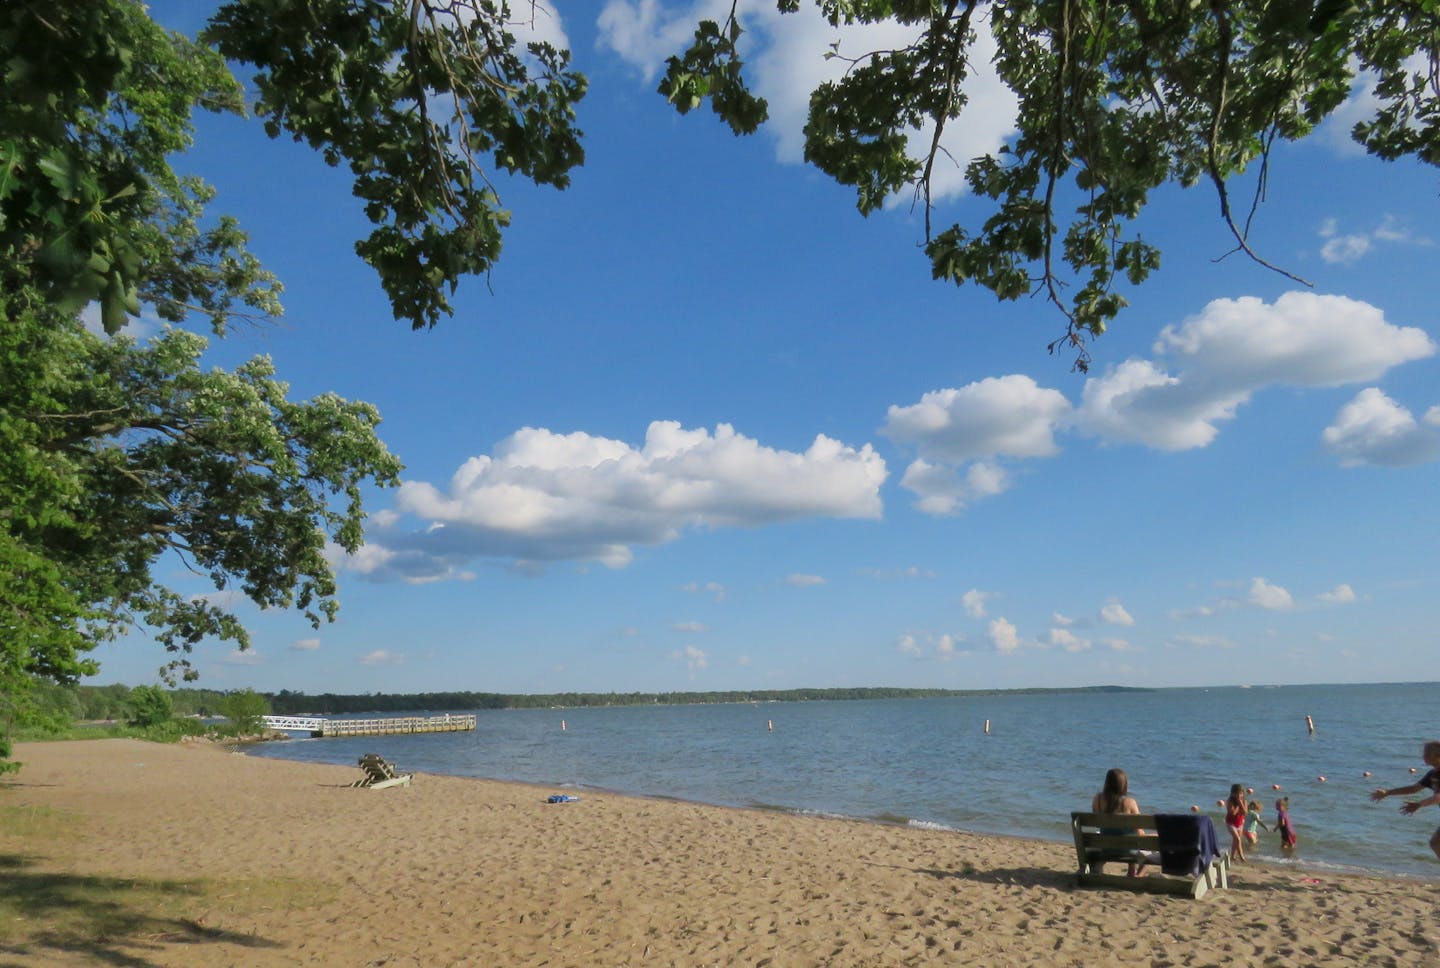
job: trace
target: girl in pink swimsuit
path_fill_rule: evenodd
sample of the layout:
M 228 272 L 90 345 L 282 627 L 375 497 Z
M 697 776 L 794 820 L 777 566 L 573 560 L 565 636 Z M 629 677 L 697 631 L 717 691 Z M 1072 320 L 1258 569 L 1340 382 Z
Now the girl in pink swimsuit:
M 1288 853 L 1294 848 L 1297 842 L 1297 838 L 1290 820 L 1288 797 L 1281 797 L 1275 804 L 1277 813 L 1276 828 L 1280 834 L 1282 850 Z

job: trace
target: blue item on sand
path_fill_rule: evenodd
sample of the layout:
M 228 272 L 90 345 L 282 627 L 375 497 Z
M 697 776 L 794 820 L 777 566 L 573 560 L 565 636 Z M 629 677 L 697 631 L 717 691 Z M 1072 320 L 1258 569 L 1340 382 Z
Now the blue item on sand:
M 560 794 L 552 795 L 547 798 L 547 803 L 565 803 L 578 801 L 579 797 L 570 795 Z

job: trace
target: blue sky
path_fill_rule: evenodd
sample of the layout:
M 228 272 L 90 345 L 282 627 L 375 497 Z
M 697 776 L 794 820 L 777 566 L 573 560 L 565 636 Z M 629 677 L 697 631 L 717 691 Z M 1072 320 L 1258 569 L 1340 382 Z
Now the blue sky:
M 1094 350 L 1088 377 L 1044 349 L 1063 321 L 1040 299 L 1000 304 L 986 291 L 931 282 L 919 215 L 904 202 L 862 219 L 850 193 L 800 161 L 800 113 L 834 31 L 804 17 L 777 22 L 772 4 L 748 3 L 752 65 L 774 120 L 756 136 L 737 140 L 705 110 L 681 119 L 653 92 L 664 55 L 681 46 L 693 5 L 562 3 L 543 31 L 566 39 L 592 87 L 580 110 L 587 160 L 565 192 L 501 181 L 502 200 L 515 215 L 498 268 L 459 291 L 456 315 L 427 333 L 393 321 L 379 283 L 351 248 L 369 230 L 344 178 L 303 147 L 266 139 L 257 121 L 201 118 L 198 147 L 180 164 L 219 188 L 214 210 L 239 216 L 259 257 L 286 283 L 284 319 L 237 330 L 210 352 L 216 366 L 268 353 L 298 398 L 330 390 L 380 407 L 383 438 L 406 464 L 404 487 L 374 494 L 365 550 L 338 561 L 340 621 L 313 631 L 298 616 L 237 607 L 255 635 L 251 653 L 206 643 L 194 655 L 203 687 L 346 692 L 764 689 L 876 685 L 969 688 L 1119 684 L 1149 686 L 1435 679 L 1440 416 L 1436 170 L 1368 159 L 1333 125 L 1275 155 L 1252 243 L 1268 259 L 1315 283 L 1310 289 L 1234 255 L 1212 190 L 1160 191 L 1138 228 L 1164 251 L 1162 266 Z M 152 682 L 165 652 L 140 634 L 98 649 L 102 682 Z M 981 79 L 956 155 L 989 150 L 1005 136 L 1010 105 Z M 984 206 L 954 191 L 940 201 L 940 223 L 983 220 Z M 156 4 L 161 21 L 192 31 L 201 15 L 188 5 Z M 173 561 L 160 569 L 178 587 L 204 594 Z M 852 49 L 886 42 L 884 32 L 840 38 Z M 1346 112 L 1364 112 L 1364 82 Z

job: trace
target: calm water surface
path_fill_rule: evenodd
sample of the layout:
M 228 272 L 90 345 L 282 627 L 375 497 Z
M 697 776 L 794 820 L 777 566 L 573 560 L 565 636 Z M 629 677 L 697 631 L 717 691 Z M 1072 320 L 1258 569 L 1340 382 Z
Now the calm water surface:
M 1146 812 L 1185 812 L 1194 803 L 1222 822 L 1217 802 L 1235 781 L 1254 788 L 1271 824 L 1277 783 L 1288 797 L 1300 841 L 1294 860 L 1310 868 L 1396 873 L 1440 881 L 1440 866 L 1426 844 L 1440 820 L 1440 808 L 1427 808 L 1412 818 L 1399 814 L 1400 798 L 1370 804 L 1370 790 L 1415 782 L 1423 741 L 1440 737 L 1440 725 L 1418 733 L 1435 696 L 1435 683 L 1190 689 L 1114 694 L 1007 695 L 934 699 L 480 711 L 475 732 L 289 741 L 252 746 L 253 755 L 351 765 L 365 752 L 376 752 L 408 770 L 539 783 L 572 793 L 587 789 L 1068 841 L 1068 811 L 1087 808 L 1108 767 L 1122 766 L 1130 776 L 1131 791 Z M 1259 859 L 1282 864 L 1276 835 L 1262 833 Z M 1318 727 L 1312 737 L 1305 727 L 1307 713 Z

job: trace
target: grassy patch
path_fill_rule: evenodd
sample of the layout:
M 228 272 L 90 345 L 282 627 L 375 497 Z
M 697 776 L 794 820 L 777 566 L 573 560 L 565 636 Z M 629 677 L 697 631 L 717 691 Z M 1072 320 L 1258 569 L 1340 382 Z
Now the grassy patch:
M 142 733 L 138 728 L 130 727 L 120 723 L 75 723 L 58 729 L 50 727 L 33 726 L 16 728 L 11 737 L 14 742 L 49 742 L 67 740 L 91 740 L 103 738 L 141 737 Z
M 253 948 L 275 946 L 273 942 L 251 932 L 230 931 L 227 925 L 253 925 L 256 914 L 299 910 L 331 902 L 339 893 L 332 885 L 293 878 L 164 878 L 99 876 L 85 873 L 81 817 L 45 806 L 0 806 L 0 964 L 11 964 L 6 957 L 50 963 L 68 958 L 114 964 L 149 964 L 133 960 L 138 951 L 166 944 L 220 942 Z
M 136 950 L 167 944 L 227 943 L 253 948 L 277 945 L 252 931 L 235 931 L 226 925 L 250 925 L 260 912 L 287 912 L 326 903 L 338 895 L 333 886 L 286 878 L 188 879 L 104 877 L 56 870 L 38 858 L 0 854 L 0 943 L 4 953 L 42 958 L 76 954 L 102 962 L 128 963 Z
M 19 806 L 0 805 L 0 831 L 7 837 L 30 839 L 58 840 L 63 836 L 75 834 L 79 826 L 79 819 L 74 815 L 49 807 L 35 805 Z

